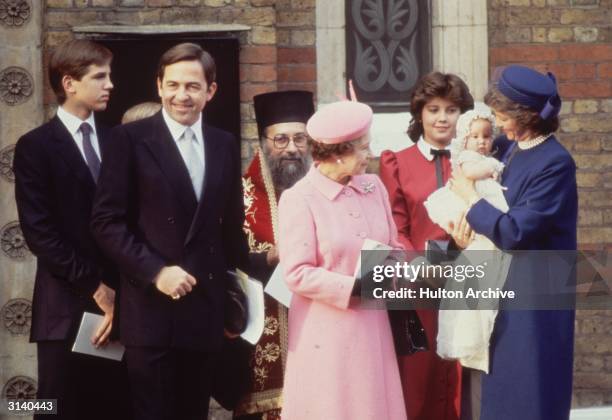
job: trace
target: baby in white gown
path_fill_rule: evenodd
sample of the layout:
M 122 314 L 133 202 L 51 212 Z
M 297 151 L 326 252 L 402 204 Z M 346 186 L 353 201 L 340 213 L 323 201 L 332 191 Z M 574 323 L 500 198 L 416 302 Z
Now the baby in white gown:
M 504 166 L 501 162 L 490 156 L 492 147 L 494 119 L 491 112 L 470 110 L 460 116 L 457 125 L 457 136 L 452 145 L 451 152 L 452 169 L 461 168 L 466 177 L 475 181 L 475 188 L 479 196 L 503 212 L 507 212 L 509 208 L 504 196 L 502 187 L 497 180 Z M 438 322 L 437 353 L 443 358 L 457 360 L 464 366 L 488 372 L 489 366 L 489 343 L 497 312 L 491 305 L 495 305 L 496 301 L 489 300 L 484 309 L 467 309 L 467 303 L 443 299 L 441 303 Z M 493 243 L 483 235 L 476 234 L 474 239 L 455 262 L 456 264 L 487 265 L 486 275 L 479 287 L 503 288 L 511 256 L 502 252 L 485 253 L 469 251 L 492 251 L 497 249 Z M 446 185 L 432 193 L 424 203 L 430 218 L 450 234 L 454 223 L 462 213 L 467 210 L 467 204 Z M 445 288 L 449 290 L 463 290 L 465 285 L 450 279 Z
M 503 193 L 503 189 L 497 180 L 505 165 L 494 158 L 489 156 L 492 148 L 494 119 L 491 112 L 470 110 L 460 116 L 457 123 L 457 135 L 451 145 L 451 160 L 453 171 L 460 167 L 467 178 L 474 180 L 477 193 L 495 207 L 504 212 L 508 212 L 508 206 Z M 465 201 L 450 190 L 448 184 L 430 195 L 424 203 L 431 220 L 443 228 L 447 233 L 451 234 L 453 224 L 467 208 Z M 475 249 L 483 249 L 477 243 Z M 489 245 L 485 249 L 492 249 Z

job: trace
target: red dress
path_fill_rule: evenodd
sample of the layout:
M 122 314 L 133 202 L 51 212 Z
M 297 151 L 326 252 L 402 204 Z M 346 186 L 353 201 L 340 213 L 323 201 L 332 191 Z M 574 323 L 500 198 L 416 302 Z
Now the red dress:
M 380 176 L 388 191 L 395 222 L 398 228 L 400 242 L 409 250 L 423 251 L 427 239 L 449 239 L 447 234 L 430 220 L 423 203 L 430 194 L 437 189 L 435 162 L 426 158 L 424 154 L 429 152 L 429 147 L 426 143 L 420 145 L 421 149 L 416 145 L 396 153 L 386 151 L 382 153 L 380 161 Z M 425 310 L 417 310 L 418 314 L 427 334 L 430 351 L 417 353 L 413 355 L 400 357 L 399 364 L 408 418 L 412 420 L 458 420 L 460 413 L 460 367 L 457 362 L 442 360 L 435 352 L 438 316 L 437 311 Z M 448 180 L 451 170 L 449 159 L 444 157 L 442 161 L 444 184 Z

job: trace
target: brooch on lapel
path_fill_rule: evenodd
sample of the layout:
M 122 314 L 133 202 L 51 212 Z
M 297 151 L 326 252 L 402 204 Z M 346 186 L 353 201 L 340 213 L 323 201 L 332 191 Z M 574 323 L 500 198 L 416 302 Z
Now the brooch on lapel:
M 362 187 L 365 193 L 373 193 L 375 189 L 375 187 L 374 183 L 370 182 L 363 181 L 361 184 Z

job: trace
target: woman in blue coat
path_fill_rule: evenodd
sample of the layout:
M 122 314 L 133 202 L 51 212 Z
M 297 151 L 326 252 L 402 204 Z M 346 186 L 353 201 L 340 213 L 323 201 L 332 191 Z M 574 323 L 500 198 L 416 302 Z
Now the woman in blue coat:
M 554 76 L 550 73 L 544 75 L 526 67 L 513 65 L 503 71 L 498 81 L 485 96 L 485 102 L 494 110 L 497 125 L 505 134 L 495 141 L 506 164 L 501 180 L 510 209 L 505 214 L 477 196 L 472 183 L 460 174 L 455 175 L 450 187 L 468 203 L 469 208 L 464 219 L 456 228 L 453 237 L 460 246 L 468 244 L 471 230 L 489 237 L 500 249 L 511 252 L 521 250 L 575 250 L 578 202 L 575 164 L 571 156 L 553 135 L 559 125 L 558 115 L 561 105 Z M 574 310 L 566 307 L 562 310 L 500 310 L 490 344 L 490 373 L 481 377 L 481 398 L 466 419 L 495 420 L 568 420 L 571 402 L 574 330 Z M 532 252 L 527 258 L 514 258 L 505 286 L 507 290 L 527 291 L 544 283 L 539 276 L 524 276 L 528 272 L 538 272 L 537 261 L 541 258 Z M 553 280 L 548 266 L 548 284 Z

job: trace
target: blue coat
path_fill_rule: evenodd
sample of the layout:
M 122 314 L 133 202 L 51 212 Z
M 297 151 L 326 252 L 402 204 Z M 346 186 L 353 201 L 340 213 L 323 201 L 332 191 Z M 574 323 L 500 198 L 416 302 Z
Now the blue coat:
M 573 345 L 574 339 L 574 310 L 501 310 L 498 315 L 491 341 L 491 367 L 489 375 L 483 375 L 481 420 L 563 420 L 569 418 L 572 390 Z M 475 231 L 488 237 L 502 250 L 575 250 L 578 205 L 575 164 L 571 156 L 554 137 L 529 150 L 519 150 L 513 155 L 503 173 L 501 182 L 506 187 L 505 196 L 510 208 L 507 213 L 503 213 L 483 200 L 478 201 L 467 214 L 467 220 Z M 524 287 L 526 281 L 537 280 L 511 274 L 527 271 L 511 267 L 505 288 L 512 290 Z M 496 140 L 498 148 L 506 158 L 513 153 L 506 153 L 510 142 L 503 137 Z M 520 258 L 513 261 L 513 265 L 526 261 Z

